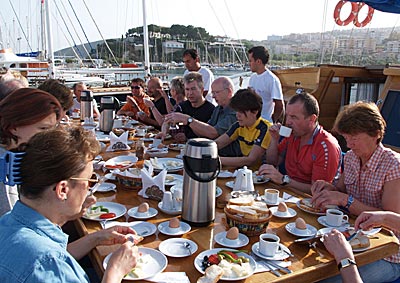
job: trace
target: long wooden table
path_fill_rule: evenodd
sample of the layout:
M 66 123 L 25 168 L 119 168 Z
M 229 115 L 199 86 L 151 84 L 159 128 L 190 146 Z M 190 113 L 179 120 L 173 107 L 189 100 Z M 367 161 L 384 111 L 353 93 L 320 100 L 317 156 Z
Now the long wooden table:
M 323 279 L 338 274 L 337 266 L 334 260 L 324 247 L 322 243 L 318 242 L 317 250 L 309 248 L 308 243 L 293 243 L 296 238 L 285 230 L 285 226 L 288 222 L 292 222 L 297 218 L 284 219 L 273 216 L 267 229 L 277 234 L 280 238 L 282 243 L 289 248 L 295 257 L 288 258 L 292 263 L 289 268 L 294 272 L 278 277 L 270 272 L 257 273 L 242 281 L 247 283 L 272 282 L 311 282 Z M 214 235 L 227 230 L 225 226 L 225 216 L 223 209 L 217 208 L 215 222 L 206 227 L 193 227 L 190 232 L 182 236 L 195 242 L 198 246 L 198 251 L 189 257 L 179 258 L 168 257 L 168 265 L 165 271 L 175 271 L 186 272 L 191 282 L 195 282 L 201 275 L 194 266 L 194 259 L 200 252 L 221 246 L 215 242 Z M 357 265 L 363 265 L 396 253 L 398 249 L 397 238 L 387 231 L 383 229 L 378 235 L 377 239 L 371 239 L 371 248 L 366 251 L 356 254 Z M 117 192 L 96 193 L 97 201 L 108 201 L 115 202 L 125 205 L 127 209 L 134 207 L 145 201 L 149 203 L 151 207 L 157 208 L 157 201 L 145 199 L 137 195 L 137 191 L 129 191 L 120 188 L 117 182 Z M 89 254 L 95 269 L 101 278 L 104 271 L 102 265 L 105 256 L 115 250 L 119 246 L 101 246 L 96 248 Z M 80 236 L 102 229 L 99 222 L 82 219 L 77 219 L 74 224 Z M 288 187 L 281 187 L 270 182 L 254 187 L 260 194 L 264 194 L 264 189 L 269 187 L 278 188 L 281 192 L 280 197 L 284 191 L 301 198 L 307 197 L 303 194 Z M 297 217 L 302 217 L 305 221 L 318 229 L 323 228 L 317 221 L 318 216 L 304 212 L 292 203 L 288 203 L 288 207 L 294 208 L 297 212 Z M 170 237 L 160 233 L 145 238 L 140 245 L 146 247 L 157 249 L 161 241 L 165 240 Z M 229 197 L 231 190 L 224 184 L 231 179 L 217 179 L 217 185 L 223 190 L 223 194 L 216 200 Z M 146 221 L 156 224 L 169 220 L 172 216 L 159 211 L 157 216 Z M 102 152 L 102 156 L 106 160 L 113 156 L 124 155 L 128 152 L 106 153 Z M 252 236 L 248 245 L 242 248 L 250 251 L 253 244 L 258 241 L 258 236 Z M 174 157 L 180 152 L 170 151 L 167 157 Z M 125 221 L 125 217 L 120 217 L 118 221 Z M 129 222 L 137 219 L 130 218 Z

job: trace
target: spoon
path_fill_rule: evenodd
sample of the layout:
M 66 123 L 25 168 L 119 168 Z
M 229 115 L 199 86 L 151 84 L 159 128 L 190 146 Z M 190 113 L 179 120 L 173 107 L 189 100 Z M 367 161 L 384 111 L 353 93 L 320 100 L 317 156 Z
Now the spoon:
M 185 241 L 184 243 L 183 241 L 183 245 L 188 251 L 190 256 L 191 254 L 192 256 L 191 245 L 189 242 Z

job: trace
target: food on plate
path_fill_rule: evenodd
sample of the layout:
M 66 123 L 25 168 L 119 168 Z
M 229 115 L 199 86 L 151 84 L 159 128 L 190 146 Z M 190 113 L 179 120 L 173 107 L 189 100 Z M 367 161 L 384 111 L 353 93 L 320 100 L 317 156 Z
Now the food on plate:
M 223 274 L 223 269 L 217 265 L 212 265 L 206 268 L 204 276 L 200 277 L 197 281 L 197 283 L 215 283 L 219 281 Z
M 240 197 L 236 198 L 233 198 L 229 200 L 229 204 L 236 205 L 252 205 L 252 204 L 254 201 L 255 200 L 251 197 Z
M 98 217 L 101 219 L 108 219 L 116 217 L 116 214 L 114 213 L 106 213 L 102 214 Z
M 143 241 L 144 237 L 140 236 L 136 234 L 129 234 L 127 235 L 129 240 L 131 240 L 132 239 L 135 245 L 136 245 L 142 241 Z
M 320 213 L 325 211 L 323 210 L 322 210 L 313 206 L 313 205 L 310 198 L 306 198 L 308 199 L 303 199 L 299 202 L 299 206 L 306 211 L 313 213 Z
M 167 162 L 166 160 L 166 165 L 169 167 L 177 167 L 182 166 L 182 163 L 179 161 L 168 160 Z
M 147 196 L 151 199 L 158 200 L 156 201 L 161 201 L 163 198 L 164 193 L 158 186 L 154 185 L 153 185 L 150 187 L 146 188 L 145 192 Z
M 137 262 L 136 266 L 124 277 L 129 276 L 135 278 L 141 278 L 145 277 L 146 274 L 144 272 L 144 266 L 149 263 L 152 259 L 151 255 L 147 254 L 143 254 L 145 255 L 141 255 L 137 260 Z
M 166 146 L 162 143 L 161 143 L 156 147 L 159 149 L 161 149 L 165 147 Z
M 300 217 L 296 219 L 295 223 L 295 227 L 300 230 L 306 230 L 307 228 L 307 227 L 306 223 L 303 218 Z
M 170 219 L 169 223 L 169 227 L 172 228 L 179 228 L 180 226 L 180 222 L 178 218 L 174 217 L 175 218 Z
M 227 231 L 226 236 L 226 238 L 230 240 L 236 240 L 239 236 L 239 229 L 236 227 L 232 227 Z
M 108 164 L 106 167 L 110 169 L 118 169 L 130 166 L 133 164 L 131 161 L 127 160 L 126 161 L 116 162 L 113 164 Z
M 354 249 L 361 249 L 368 248 L 370 245 L 370 241 L 368 237 L 369 236 L 364 235 L 361 233 L 360 233 L 353 238 L 349 242 L 353 250 Z M 357 232 L 354 230 L 348 230 L 344 232 L 342 232 L 345 237 L 347 238 Z
M 259 202 L 255 201 L 251 198 L 237 198 L 235 199 L 230 199 L 226 207 L 228 213 L 237 215 L 247 219 L 258 219 L 268 217 L 270 213 L 270 211 L 267 206 L 264 202 Z
M 285 202 L 280 202 L 278 205 L 277 211 L 282 212 L 284 213 L 288 211 L 288 208 Z
M 204 271 L 209 267 L 213 265 L 217 265 L 222 268 L 223 272 L 222 276 L 226 278 L 233 278 L 242 277 L 251 274 L 252 270 L 250 263 L 248 258 L 244 256 L 238 256 L 239 251 L 220 250 L 216 254 L 212 254 L 208 256 L 205 256 L 202 262 L 202 267 Z
M 149 208 L 149 204 L 146 202 L 143 203 L 138 206 L 138 210 L 136 210 L 140 213 L 144 213 L 148 212 Z
M 171 175 L 166 175 L 166 182 L 168 182 L 169 183 L 174 181 L 175 179 L 175 177 Z
M 86 217 L 92 219 L 99 217 L 104 214 L 108 214 L 110 212 L 108 208 L 104 207 L 101 205 L 99 206 L 92 206 L 89 208 L 87 210 L 85 214 Z M 115 213 L 114 216 L 115 218 Z M 110 216 L 109 218 L 111 218 Z

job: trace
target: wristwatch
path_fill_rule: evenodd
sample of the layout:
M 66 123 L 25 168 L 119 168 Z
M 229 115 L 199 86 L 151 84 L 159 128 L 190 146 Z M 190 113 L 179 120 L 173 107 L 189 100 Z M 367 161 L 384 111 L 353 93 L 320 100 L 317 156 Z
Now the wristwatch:
M 287 175 L 283 175 L 282 179 L 282 183 L 279 185 L 286 185 L 290 183 L 291 182 L 291 178 Z
M 353 260 L 349 258 L 344 258 L 346 259 L 343 259 L 339 262 L 338 267 L 339 271 L 343 268 L 347 267 L 351 265 L 356 265 L 356 264 L 355 260 Z
M 187 120 L 187 125 L 188 125 L 193 122 L 193 118 L 191 117 L 190 116 Z
M 352 195 L 350 194 L 348 198 L 346 206 L 344 208 L 348 210 L 351 205 L 354 201 L 354 199 Z

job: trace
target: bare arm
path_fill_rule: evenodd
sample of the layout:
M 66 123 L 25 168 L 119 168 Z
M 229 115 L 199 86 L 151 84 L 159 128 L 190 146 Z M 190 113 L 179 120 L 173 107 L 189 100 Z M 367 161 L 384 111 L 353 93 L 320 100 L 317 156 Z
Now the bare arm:
M 274 99 L 275 106 L 274 107 L 274 112 L 272 118 L 274 122 L 280 121 L 278 120 L 284 116 L 284 107 L 283 100 L 278 100 Z
M 219 135 L 216 129 L 212 126 L 208 124 L 195 119 L 193 119 L 193 121 L 190 125 L 190 127 L 197 136 L 201 137 L 205 137 L 211 139 L 216 139 Z
M 215 140 L 216 144 L 217 142 L 218 149 L 219 149 L 223 148 L 231 143 L 232 143 L 232 142 L 227 134 L 224 134 L 222 135 Z
M 260 160 L 262 156 L 265 152 L 265 149 L 257 145 L 254 145 L 251 151 L 248 156 L 238 157 L 221 157 L 221 161 L 222 165 L 227 166 L 241 167 L 244 166 L 252 166 L 256 164 L 256 162 Z M 223 148 L 221 147 L 220 147 L 218 143 L 218 148 Z
M 359 217 L 358 216 L 355 222 L 355 230 L 360 228 L 364 230 L 369 230 L 375 227 L 383 226 L 396 231 L 399 231 L 400 223 L 400 214 L 389 211 L 378 211 L 376 212 L 365 212 L 361 213 Z

